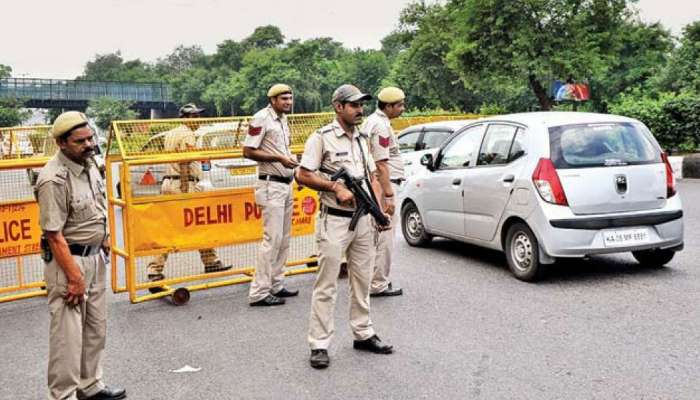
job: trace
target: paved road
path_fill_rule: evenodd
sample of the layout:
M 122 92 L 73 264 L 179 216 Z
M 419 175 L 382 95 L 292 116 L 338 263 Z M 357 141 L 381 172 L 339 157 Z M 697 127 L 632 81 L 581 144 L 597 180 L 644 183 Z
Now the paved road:
M 686 248 L 664 269 L 642 269 L 628 255 L 597 257 L 587 261 L 565 263 L 552 269 L 543 283 L 529 284 L 514 280 L 506 270 L 504 255 L 447 241 L 437 241 L 431 249 L 414 249 L 400 241 L 394 280 L 406 289 L 404 297 L 373 300 L 373 319 L 380 336 L 395 345 L 398 351 L 390 357 L 354 352 L 347 322 L 347 288 L 343 284 L 337 306 L 337 333 L 330 351 L 332 367 L 324 371 L 311 370 L 307 363 L 308 352 L 305 341 L 312 275 L 289 278 L 289 286 L 300 289 L 302 294 L 281 308 L 251 310 L 246 303 L 247 284 L 194 293 L 190 304 L 176 308 L 161 300 L 132 306 L 123 295 L 111 295 L 109 305 L 110 330 L 106 379 L 128 387 L 130 399 L 609 399 L 697 399 L 700 388 L 700 270 L 696 264 L 700 256 L 700 181 L 684 181 L 679 185 L 686 207 Z M 33 299 L 0 306 L 0 399 L 38 399 L 44 396 L 47 345 L 48 315 L 43 299 Z M 188 374 L 169 372 L 187 365 L 202 369 Z

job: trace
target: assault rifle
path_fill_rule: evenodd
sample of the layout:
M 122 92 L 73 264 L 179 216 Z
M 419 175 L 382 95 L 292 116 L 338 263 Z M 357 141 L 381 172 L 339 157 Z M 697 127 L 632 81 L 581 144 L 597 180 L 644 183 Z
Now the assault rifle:
M 343 167 L 333 173 L 330 171 L 322 171 L 330 174 L 330 181 L 342 180 L 347 188 L 353 193 L 356 205 L 356 208 L 351 219 L 349 230 L 354 231 L 360 217 L 370 213 L 379 226 L 390 226 L 391 222 L 382 211 L 369 182 L 365 177 L 355 178 Z M 366 182 L 369 189 L 369 195 L 361 183 Z

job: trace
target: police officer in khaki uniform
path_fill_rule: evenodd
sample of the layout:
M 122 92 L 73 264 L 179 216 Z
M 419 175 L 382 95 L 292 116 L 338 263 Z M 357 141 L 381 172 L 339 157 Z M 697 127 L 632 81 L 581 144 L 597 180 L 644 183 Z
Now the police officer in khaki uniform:
M 105 184 L 92 158 L 97 139 L 84 114 L 70 111 L 59 115 L 50 131 L 60 150 L 41 170 L 35 187 L 40 210 L 40 225 L 44 234 L 42 241 L 43 258 L 46 262 L 45 277 L 50 315 L 50 334 L 48 372 L 48 399 L 122 399 L 126 397 L 125 390 L 106 386 L 103 381 L 102 368 L 106 336 L 105 267 L 106 252 L 109 248 L 107 237 L 107 214 Z
M 198 183 L 202 176 L 202 170 L 199 162 L 183 162 L 169 164 L 161 185 L 161 194 L 176 194 L 202 191 Z M 167 132 L 164 138 L 164 151 L 168 152 L 185 151 L 196 148 L 196 138 L 193 130 L 194 124 L 190 125 L 184 123 L 179 126 Z M 218 258 L 214 249 L 199 249 L 201 260 L 205 267 L 205 273 L 219 272 L 231 269 L 232 265 L 224 265 Z M 147 265 L 148 280 L 156 281 L 165 279 L 163 272 L 169 254 L 165 253 L 158 256 Z M 180 108 L 179 113 L 180 118 L 199 118 L 204 109 L 198 108 L 192 102 Z M 157 292 L 160 288 L 154 288 L 151 292 Z
M 328 180 L 329 174 L 343 167 L 354 177 L 370 177 L 376 168 L 370 154 L 367 137 L 359 131 L 358 126 L 362 121 L 363 102 L 372 98 L 354 86 L 346 84 L 341 86 L 333 93 L 332 102 L 336 115 L 335 120 L 312 134 L 307 141 L 299 169 L 296 178 L 300 184 L 319 191 L 322 206 L 317 235 L 319 250 L 319 269 L 313 289 L 308 336 L 308 341 L 311 349 L 310 364 L 313 368 L 327 368 L 330 362 L 327 350 L 334 332 L 334 310 L 337 288 L 337 281 L 342 257 L 346 253 L 350 288 L 350 324 L 353 332 L 355 349 L 387 354 L 392 353 L 392 346 L 384 344 L 375 333 L 369 314 L 369 289 L 376 243 L 376 227 L 370 215 L 361 217 L 354 231 L 348 230 L 354 210 L 353 193 L 341 182 Z
M 366 119 L 362 129 L 370 136 L 370 150 L 377 167 L 377 175 L 382 191 L 382 202 L 383 211 L 392 217 L 391 229 L 380 232 L 374 266 L 374 272 L 370 290 L 370 297 L 391 296 L 397 296 L 403 294 L 402 288 L 393 287 L 389 278 L 396 227 L 400 226 L 399 212 L 395 209 L 395 200 L 405 179 L 404 168 L 397 139 L 392 130 L 390 120 L 399 117 L 405 109 L 405 95 L 401 89 L 394 87 L 387 87 L 378 92 L 378 109 Z
M 284 287 L 284 273 L 283 269 L 286 264 L 289 246 L 293 206 L 292 184 L 294 169 L 298 164 L 290 149 L 290 133 L 286 114 L 292 111 L 293 97 L 292 88 L 284 84 L 276 84 L 269 89 L 267 94 L 270 104 L 255 114 L 250 122 L 244 145 L 244 157 L 258 162 L 259 180 L 255 193 L 256 203 L 261 207 L 264 226 L 263 239 L 260 246 L 255 274 L 249 290 L 249 305 L 254 306 L 271 306 L 285 304 L 284 298 L 298 295 L 298 290 L 289 290 Z

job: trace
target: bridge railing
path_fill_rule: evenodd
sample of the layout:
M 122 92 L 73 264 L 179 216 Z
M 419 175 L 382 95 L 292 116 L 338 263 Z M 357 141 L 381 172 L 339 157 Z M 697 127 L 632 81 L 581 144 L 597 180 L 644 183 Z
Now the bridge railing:
M 22 78 L 1 78 L 0 83 L 0 98 L 5 97 L 41 100 L 63 100 L 82 101 L 96 99 L 102 97 L 108 97 L 119 100 L 137 102 L 171 102 L 171 94 L 168 85 L 163 83 L 135 83 L 46 79 Z

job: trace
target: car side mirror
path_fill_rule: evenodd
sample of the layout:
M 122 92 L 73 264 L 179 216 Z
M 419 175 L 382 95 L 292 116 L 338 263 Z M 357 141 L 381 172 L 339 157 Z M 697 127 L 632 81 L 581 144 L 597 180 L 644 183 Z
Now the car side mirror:
M 420 160 L 420 164 L 427 167 L 430 171 L 434 171 L 434 164 L 433 166 L 434 160 L 433 156 L 431 153 L 427 153 L 422 156 Z

